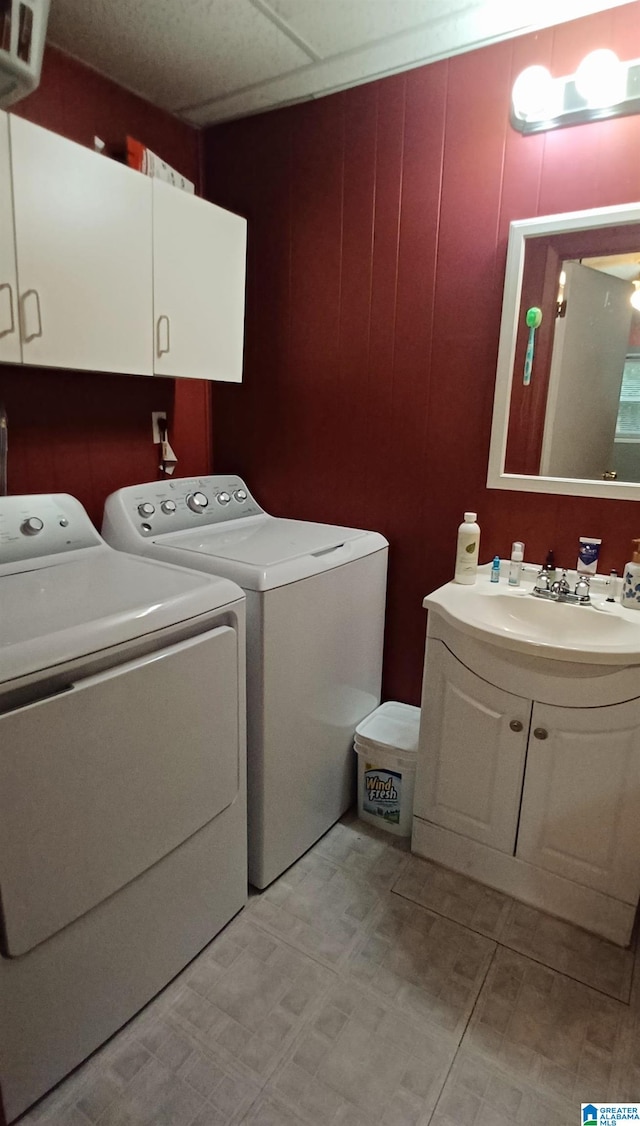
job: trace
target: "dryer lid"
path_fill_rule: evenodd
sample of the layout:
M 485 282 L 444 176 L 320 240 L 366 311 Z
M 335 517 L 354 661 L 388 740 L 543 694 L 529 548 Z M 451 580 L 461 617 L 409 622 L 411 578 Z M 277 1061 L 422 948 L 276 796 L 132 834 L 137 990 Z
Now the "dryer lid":
M 164 563 L 128 555 L 101 545 L 51 559 L 50 565 L 0 576 L 0 684 L 112 647 L 221 608 L 242 598 L 242 590 L 227 580 Z

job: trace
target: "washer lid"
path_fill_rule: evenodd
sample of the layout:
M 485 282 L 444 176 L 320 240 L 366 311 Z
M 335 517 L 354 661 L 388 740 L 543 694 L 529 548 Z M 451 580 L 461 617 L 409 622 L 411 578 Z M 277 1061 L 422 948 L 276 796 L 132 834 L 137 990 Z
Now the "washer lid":
M 0 576 L 0 684 L 139 637 L 217 609 L 243 598 L 242 591 L 230 581 L 168 564 L 128 555 L 101 545 L 74 553 L 74 557 L 55 557 L 50 565 Z
M 387 547 L 387 541 L 380 534 L 357 529 L 278 518 L 263 514 L 225 526 L 162 537 L 154 543 L 172 548 L 176 561 L 183 552 L 185 567 L 190 565 L 189 554 L 193 554 L 193 566 L 207 568 L 234 580 L 246 589 L 263 590 L 290 583 Z

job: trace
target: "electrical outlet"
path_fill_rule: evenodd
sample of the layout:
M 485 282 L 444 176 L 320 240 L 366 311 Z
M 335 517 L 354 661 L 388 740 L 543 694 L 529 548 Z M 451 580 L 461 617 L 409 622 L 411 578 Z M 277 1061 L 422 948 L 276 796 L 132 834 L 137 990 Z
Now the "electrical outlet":
M 153 440 L 154 444 L 161 444 L 162 440 L 162 435 L 158 424 L 162 421 L 166 424 L 167 417 L 166 412 L 152 412 L 152 426 Z

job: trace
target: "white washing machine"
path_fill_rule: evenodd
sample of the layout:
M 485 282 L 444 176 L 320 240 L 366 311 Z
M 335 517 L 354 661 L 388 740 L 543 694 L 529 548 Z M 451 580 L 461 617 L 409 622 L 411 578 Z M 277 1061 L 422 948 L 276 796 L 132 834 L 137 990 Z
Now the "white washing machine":
M 250 883 L 264 888 L 306 851 L 352 804 L 354 793 L 354 730 L 359 721 L 378 705 L 380 696 L 388 543 L 379 533 L 277 518 L 264 512 L 239 477 L 218 475 L 145 484 L 111 494 L 106 503 L 102 535 L 115 547 L 222 575 L 239 583 L 247 600 L 248 802 Z
M 112 551 L 98 535 L 81 505 L 68 495 L 0 497 L 0 1079 L 6 1117 L 9 1122 L 85 1058 L 158 992 L 242 908 L 247 895 L 245 748 L 245 601 L 241 590 L 230 581 Z

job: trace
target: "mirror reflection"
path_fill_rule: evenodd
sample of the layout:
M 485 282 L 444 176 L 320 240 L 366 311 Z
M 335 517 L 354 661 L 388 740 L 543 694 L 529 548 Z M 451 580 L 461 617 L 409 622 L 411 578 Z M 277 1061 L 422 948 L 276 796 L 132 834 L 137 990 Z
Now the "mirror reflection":
M 489 486 L 541 490 L 546 480 L 550 490 L 599 495 L 619 495 L 618 484 L 640 483 L 640 206 L 625 206 L 515 222 L 511 225 L 497 376 L 489 476 Z M 587 489 L 588 482 L 598 483 L 598 489 Z M 536 479 L 529 484 L 520 478 Z

